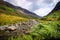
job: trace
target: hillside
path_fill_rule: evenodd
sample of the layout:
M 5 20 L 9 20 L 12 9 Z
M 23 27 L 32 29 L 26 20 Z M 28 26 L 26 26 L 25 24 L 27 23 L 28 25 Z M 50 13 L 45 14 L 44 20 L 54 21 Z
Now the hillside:
M 38 24 L 40 22 L 35 21 L 39 18 L 38 17 L 36 14 L 32 13 L 27 10 L 20 7 L 15 6 L 9 3 L 2 0 L 0 0 L 0 40 L 7 40 L 10 39 L 8 38 L 12 36 L 16 37 L 14 36 L 18 37 L 22 35 L 22 36 L 26 34 L 30 34 L 30 30 L 34 27 L 34 25 Z
M 34 37 L 35 35 L 34 40 L 36 39 L 37 40 L 37 39 L 42 40 L 60 40 L 60 10 L 57 10 L 51 13 L 47 16 L 45 16 L 45 17 L 40 19 L 40 24 L 36 25 L 33 30 L 32 33 L 32 34 Z
M 47 16 L 45 16 L 45 17 L 40 19 L 39 22 L 40 20 L 40 24 L 35 25 L 31 30 L 32 31 L 28 34 L 23 35 L 23 37 L 18 37 L 17 39 L 13 38 L 12 36 L 11 40 L 13 39 L 14 40 L 18 40 L 16 39 L 20 40 L 60 40 L 60 10 L 56 10 L 58 11 L 55 11 L 51 13 Z
M 40 24 L 36 25 L 33 29 L 32 33 L 30 34 L 33 36 L 33 40 L 60 40 L 60 3 L 59 1 L 54 9 L 53 9 L 51 13 L 44 17 L 40 19 Z
M 38 17 L 35 17 L 35 14 L 28 11 L 29 10 L 24 11 L 22 10 L 26 10 L 25 9 L 18 7 L 15 6 L 7 2 L 3 1 L 1 1 L 0 4 L 0 27 L 2 25 L 13 24 L 18 22 L 22 22 L 27 21 L 30 19 L 36 19 Z M 33 15 L 34 15 L 34 16 L 33 17 Z
M 60 9 L 60 0 L 56 5 L 52 12 L 53 12 Z
M 57 3 L 56 7 L 53 9 L 51 13 L 46 16 L 42 18 L 41 18 L 33 13 L 32 13 L 25 9 L 23 9 L 19 7 L 17 7 L 7 2 L 1 1 L 0 4 L 0 39 L 3 40 L 9 40 L 7 39 L 12 40 L 60 40 L 60 6 L 57 5 L 60 5 L 60 3 Z M 7 5 L 7 3 L 8 3 L 8 4 Z M 38 21 L 37 22 L 37 20 L 38 20 Z
M 23 18 L 23 15 L 21 14 L 22 17 L 20 17 L 20 16 L 15 9 L 7 7 L 8 6 L 0 6 L 0 25 L 12 24 L 13 23 L 21 21 L 25 21 L 29 18 Z

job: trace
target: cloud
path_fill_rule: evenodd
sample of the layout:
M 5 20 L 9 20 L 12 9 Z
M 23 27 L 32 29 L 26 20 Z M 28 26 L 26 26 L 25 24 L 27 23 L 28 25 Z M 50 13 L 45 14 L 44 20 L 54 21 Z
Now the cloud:
M 11 3 L 16 6 L 19 6 L 23 8 L 27 9 L 31 8 L 29 7 L 31 4 L 31 2 L 24 0 L 4 0 Z
M 60 0 L 5 0 L 6 1 L 11 3 L 17 6 L 19 6 L 28 10 L 35 13 L 36 14 L 40 16 L 47 16 L 45 15 L 49 14 L 49 12 L 51 12 L 57 3 L 59 1 L 60 1 Z
M 44 16 L 48 15 L 48 13 L 52 11 L 53 7 L 44 7 L 46 8 L 41 8 L 33 12 L 36 13 L 38 15 L 43 17 Z
M 47 4 L 53 3 L 53 0 L 45 0 L 42 2 L 45 2 Z
M 42 17 L 47 15 L 53 10 L 56 5 L 58 1 L 59 0 L 52 0 L 54 1 L 50 0 L 49 0 L 50 4 L 49 2 L 48 4 L 48 0 L 44 0 L 46 1 L 42 0 L 42 1 L 43 2 L 39 1 L 37 3 L 41 8 L 38 9 L 33 12 L 37 14 L 37 15 L 42 16 Z

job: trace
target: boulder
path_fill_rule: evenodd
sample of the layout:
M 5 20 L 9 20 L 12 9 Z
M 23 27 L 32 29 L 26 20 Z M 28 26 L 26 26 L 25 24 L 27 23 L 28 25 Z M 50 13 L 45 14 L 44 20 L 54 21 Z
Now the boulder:
M 0 25 L 0 30 L 5 30 L 5 27 L 1 27 Z
M 17 29 L 18 28 L 14 26 L 11 26 L 7 27 L 7 30 L 9 30 L 13 31 Z

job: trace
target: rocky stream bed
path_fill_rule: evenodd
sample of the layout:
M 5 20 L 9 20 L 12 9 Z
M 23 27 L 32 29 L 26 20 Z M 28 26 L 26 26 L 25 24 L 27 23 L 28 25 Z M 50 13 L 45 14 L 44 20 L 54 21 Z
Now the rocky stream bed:
M 25 34 L 29 34 L 34 26 L 35 25 L 39 23 L 38 21 L 34 20 L 30 20 L 26 22 L 21 22 L 14 24 L 7 25 L 1 26 L 0 27 L 0 40 L 9 40 L 7 38 L 10 36 L 15 36 L 13 37 L 22 36 Z

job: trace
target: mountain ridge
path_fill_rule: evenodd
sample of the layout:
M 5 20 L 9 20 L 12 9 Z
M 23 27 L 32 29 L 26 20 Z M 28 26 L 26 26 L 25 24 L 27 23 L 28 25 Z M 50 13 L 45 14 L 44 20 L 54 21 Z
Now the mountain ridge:
M 28 10 L 21 7 L 15 6 L 8 2 L 4 1 L 4 4 L 9 7 L 13 8 L 17 10 L 19 10 L 25 13 L 26 14 L 31 15 L 29 16 L 33 16 L 39 18 L 41 17 L 32 12 L 28 11 Z
M 54 9 L 52 11 L 60 10 L 60 0 L 56 5 Z
M 38 19 L 38 15 L 37 17 L 34 13 L 32 13 L 25 9 L 18 7 L 15 6 L 5 1 L 1 0 L 0 1 L 0 27 L 2 25 L 6 25 L 13 24 L 19 22 L 25 22 L 31 19 L 33 20 L 34 19 Z M 20 8 L 20 9 L 19 10 L 19 8 Z M 25 12 L 25 10 L 26 10 L 26 11 Z
M 47 16 L 48 16 L 56 11 L 59 11 L 60 9 L 60 2 L 58 2 L 54 8 Z M 45 17 L 46 17 L 46 16 L 45 15 Z

